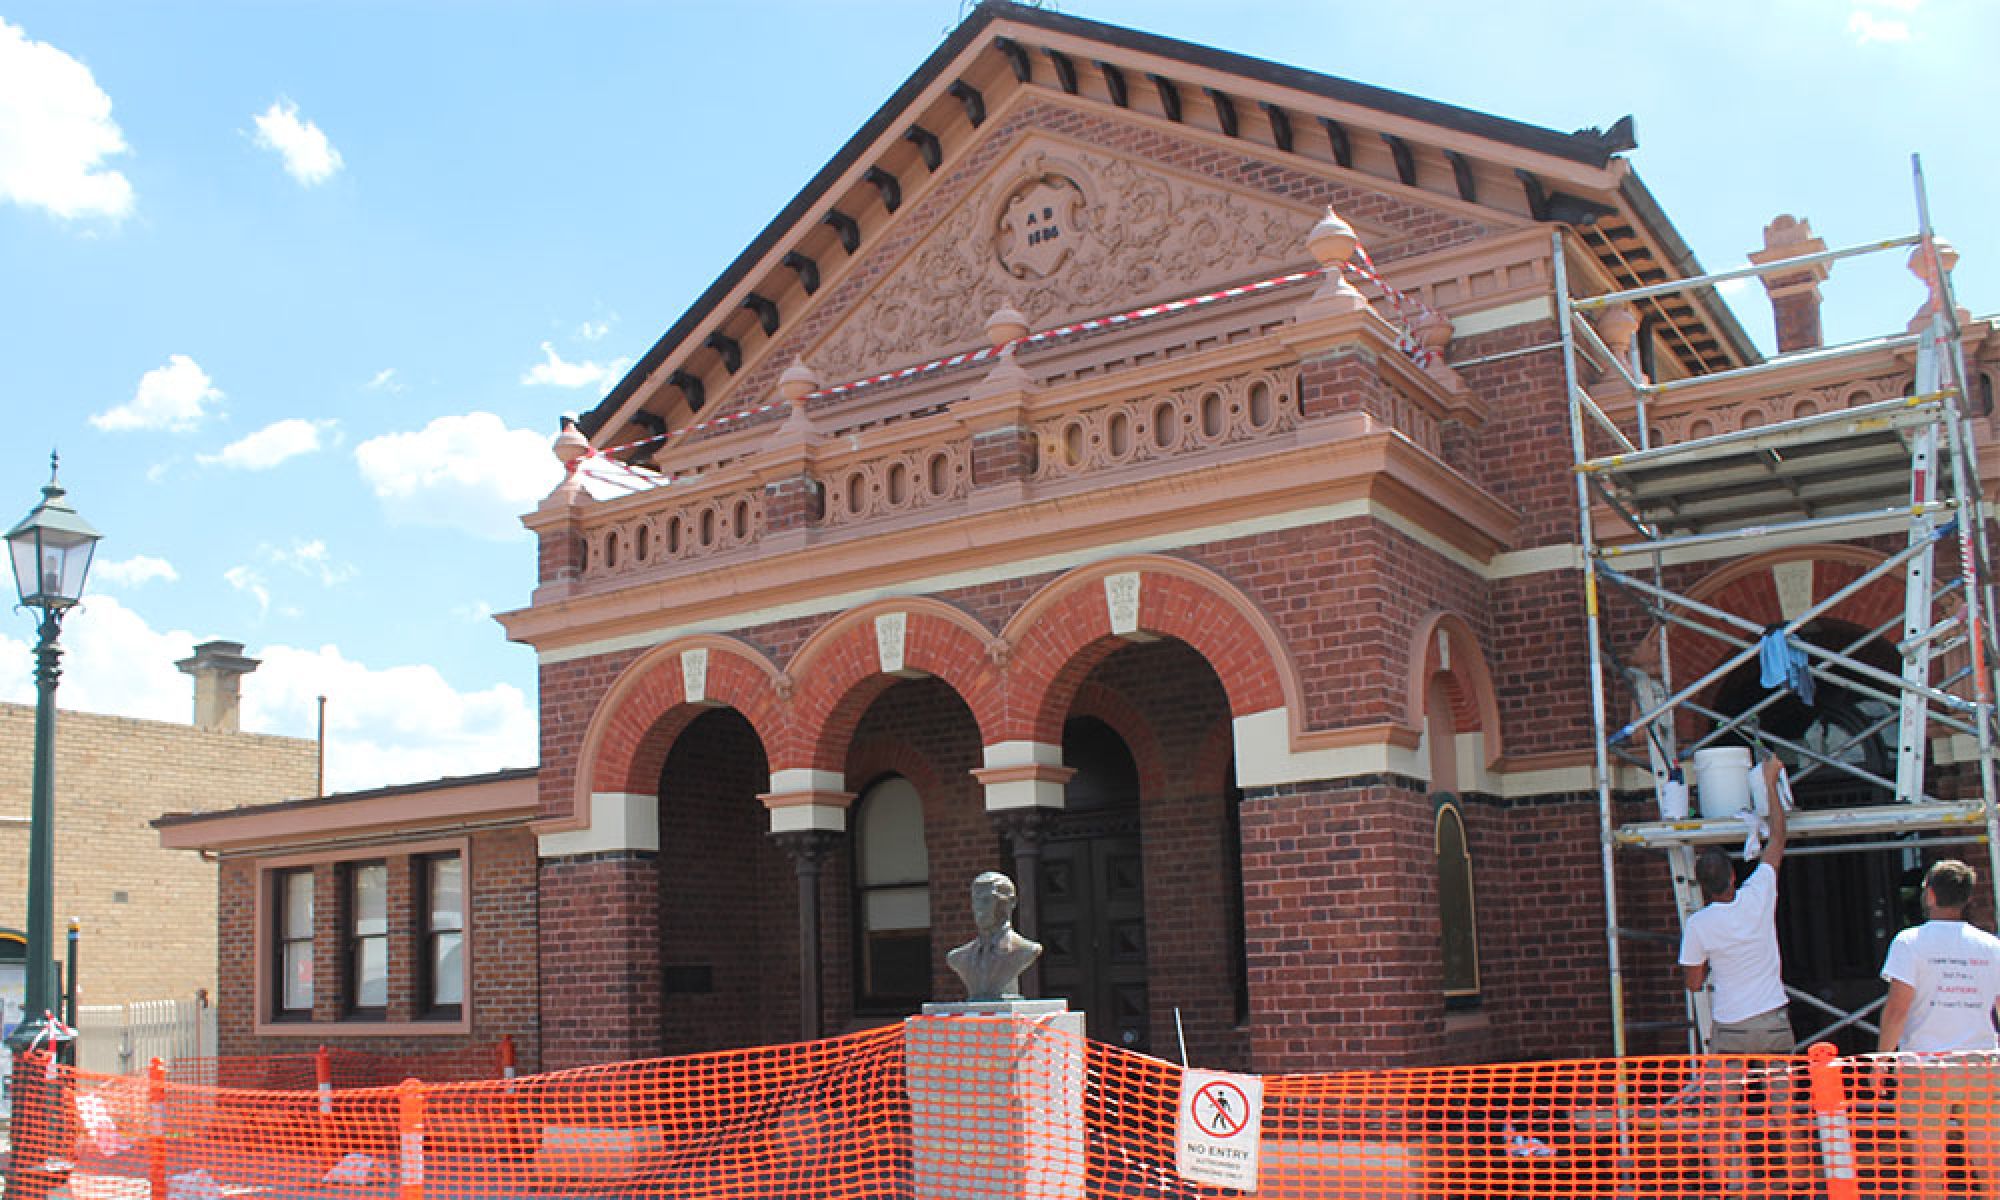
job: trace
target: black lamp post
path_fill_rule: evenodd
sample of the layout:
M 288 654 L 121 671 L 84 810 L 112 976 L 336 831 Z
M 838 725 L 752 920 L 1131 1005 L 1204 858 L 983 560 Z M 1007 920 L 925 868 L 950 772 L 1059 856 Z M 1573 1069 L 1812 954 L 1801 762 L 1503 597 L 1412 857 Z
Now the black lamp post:
M 56 457 L 51 455 L 51 481 L 42 490 L 44 499 L 6 535 L 21 604 L 38 612 L 38 642 L 36 656 L 37 703 L 34 745 L 26 932 L 26 975 L 23 1019 L 5 1043 L 17 1055 L 39 1048 L 54 1049 L 50 1017 L 57 1005 L 53 985 L 53 824 L 55 704 L 59 657 L 58 636 L 62 617 L 80 600 L 98 534 L 66 501 L 64 490 L 56 480 Z

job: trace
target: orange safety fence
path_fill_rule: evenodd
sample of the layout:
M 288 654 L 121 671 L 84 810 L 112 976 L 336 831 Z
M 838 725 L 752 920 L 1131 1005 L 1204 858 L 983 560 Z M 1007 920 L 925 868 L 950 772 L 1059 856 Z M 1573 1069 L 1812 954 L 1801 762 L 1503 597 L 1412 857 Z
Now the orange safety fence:
M 410 1077 L 433 1083 L 503 1078 L 512 1060 L 511 1045 L 503 1043 L 416 1054 L 387 1055 L 338 1047 L 322 1047 L 318 1052 L 248 1056 L 178 1058 L 166 1062 L 168 1082 L 225 1088 L 285 1091 L 315 1089 L 322 1081 L 341 1089 L 390 1086 Z
M 174 1083 L 163 1069 L 121 1078 L 47 1066 L 43 1055 L 16 1064 L 10 1200 L 178 1200 L 346 1198 L 380 1200 L 500 1200 L 544 1196 L 704 1200 L 811 1197 L 820 1200 L 1224 1197 L 1248 1183 L 1265 1200 L 1379 1200 L 1384 1197 L 1625 1197 L 1629 1196 L 1888 1197 L 2000 1196 L 2000 1057 L 1837 1057 L 1825 1046 L 1806 1057 L 1617 1059 L 1243 1077 L 1258 1120 L 1220 1105 L 1214 1130 L 1198 1110 L 1215 1083 L 1180 1067 L 1029 1021 L 953 1015 L 822 1041 L 579 1069 L 508 1080 L 332 1090 L 254 1091 Z M 1229 1188 L 1187 1166 L 1191 1140 L 1240 1138 L 1252 1175 Z M 920 1022 L 952 1022 L 942 1043 Z

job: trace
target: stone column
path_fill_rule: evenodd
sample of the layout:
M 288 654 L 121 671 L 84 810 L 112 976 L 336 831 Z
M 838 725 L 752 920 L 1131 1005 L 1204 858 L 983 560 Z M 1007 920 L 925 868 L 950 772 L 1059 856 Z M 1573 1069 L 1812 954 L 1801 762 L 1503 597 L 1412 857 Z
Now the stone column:
M 773 838 L 794 861 L 798 888 L 798 919 L 801 1021 L 800 1028 L 802 1040 L 816 1040 L 824 1035 L 821 977 L 822 967 L 820 928 L 820 884 L 824 859 L 840 844 L 842 834 L 824 830 L 804 830 L 795 832 L 772 834 Z

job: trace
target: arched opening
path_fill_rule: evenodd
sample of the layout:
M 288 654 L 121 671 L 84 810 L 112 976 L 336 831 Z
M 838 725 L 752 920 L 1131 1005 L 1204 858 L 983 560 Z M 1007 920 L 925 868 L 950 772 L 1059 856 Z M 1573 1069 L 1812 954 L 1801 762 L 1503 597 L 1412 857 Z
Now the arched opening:
M 1455 795 L 1438 793 L 1434 840 L 1438 902 L 1440 918 L 1443 991 L 1447 1009 L 1476 1007 L 1481 997 L 1476 911 L 1472 863 L 1464 821 Z
M 926 1000 L 962 1000 L 964 992 L 944 961 L 948 950 L 973 936 L 967 889 L 975 875 L 1005 866 L 974 772 L 982 764 L 980 730 L 971 708 L 952 686 L 934 675 L 896 679 L 872 699 L 856 721 L 844 760 L 845 777 L 859 786 L 860 798 L 850 814 L 844 871 L 828 863 L 829 890 L 823 894 L 829 1029 L 912 1013 Z
M 734 709 L 714 707 L 689 722 L 668 753 L 659 781 L 658 927 L 660 940 L 662 1049 L 671 1055 L 782 1041 L 796 1036 L 798 1006 L 796 902 L 792 868 L 769 836 L 769 816 L 757 796 L 769 788 L 770 772 L 764 747 L 748 721 Z
M 891 773 L 864 788 L 853 810 L 855 1003 L 857 1015 L 912 1012 L 929 996 L 932 969 L 930 872 L 921 794 L 908 778 Z
M 1921 864 L 1915 848 L 1827 852 L 1840 841 L 1820 838 L 1812 843 L 1813 854 L 1789 854 L 1782 865 L 1776 919 L 1785 983 L 1847 1013 L 1884 996 L 1879 970 L 1894 934 L 1919 917 L 1905 911 L 1904 875 Z M 1855 766 L 1889 782 L 1895 779 L 1898 731 L 1894 704 L 1822 678 L 1810 706 L 1788 692 L 1759 710 L 1750 731 L 1727 740 L 1745 744 L 1766 733 L 1799 744 L 1817 755 Z M 1786 748 L 1774 746 L 1793 780 L 1793 797 L 1800 810 L 1846 809 L 1893 803 L 1895 792 Z M 1762 683 L 1755 659 L 1731 672 L 1717 687 L 1714 708 L 1729 717 L 1747 713 L 1772 694 Z M 1822 620 L 1806 624 L 1796 636 L 1815 645 L 1843 651 L 1864 631 L 1840 621 Z M 1848 656 L 1893 674 L 1901 669 L 1893 648 L 1876 638 Z M 1830 1024 L 1833 1018 L 1822 1010 L 1795 1000 L 1792 1007 L 1794 1030 L 1804 1035 Z M 1874 1034 L 1850 1025 L 1830 1035 L 1848 1054 L 1873 1050 Z M 1748 874 L 1749 864 L 1738 863 L 1739 878 Z

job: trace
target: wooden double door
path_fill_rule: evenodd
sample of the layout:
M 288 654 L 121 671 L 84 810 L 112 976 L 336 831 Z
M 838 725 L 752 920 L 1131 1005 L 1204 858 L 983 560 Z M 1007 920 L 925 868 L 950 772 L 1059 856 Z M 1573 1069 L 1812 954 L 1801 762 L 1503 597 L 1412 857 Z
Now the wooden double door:
M 1136 815 L 1130 818 L 1067 823 L 1044 845 L 1041 855 L 1038 924 L 1044 952 L 1041 962 L 1042 992 L 1067 999 L 1072 1009 L 1085 1012 L 1090 1037 L 1129 1049 L 1150 1051 L 1150 1009 L 1148 1000 L 1144 873 Z

